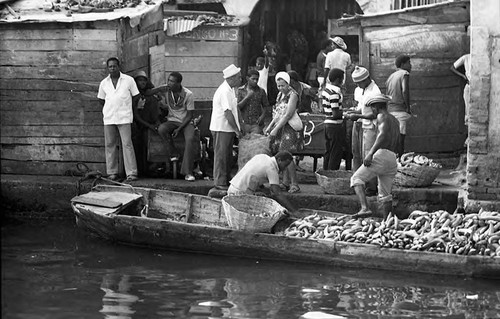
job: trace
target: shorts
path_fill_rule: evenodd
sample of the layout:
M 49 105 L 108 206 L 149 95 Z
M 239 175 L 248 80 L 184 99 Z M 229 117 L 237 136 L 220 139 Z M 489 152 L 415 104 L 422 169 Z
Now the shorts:
M 396 154 L 390 150 L 384 149 L 379 149 L 374 153 L 372 162 L 370 166 L 361 165 L 351 178 L 351 187 L 358 185 L 364 185 L 373 178 L 377 176 L 378 182 L 378 192 L 380 199 L 391 195 L 394 178 L 397 172 L 397 167 Z
M 412 117 L 411 114 L 410 114 L 406 112 L 401 111 L 397 112 L 393 112 L 389 113 L 391 114 L 399 121 L 400 129 L 400 134 L 406 135 L 406 128 L 407 124 L 406 124 L 408 120 Z

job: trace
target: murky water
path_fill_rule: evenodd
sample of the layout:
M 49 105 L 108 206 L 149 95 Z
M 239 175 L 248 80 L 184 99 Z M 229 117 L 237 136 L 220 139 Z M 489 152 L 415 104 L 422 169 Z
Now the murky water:
M 72 223 L 52 223 L 40 226 L 25 224 L 7 224 L 2 227 L 2 318 L 66 318 L 239 318 L 293 319 L 310 312 L 321 312 L 349 318 L 500 318 L 500 281 L 483 280 L 393 272 L 345 269 L 332 269 L 322 266 L 285 263 L 178 253 L 117 245 L 95 238 L 90 238 L 78 231 Z

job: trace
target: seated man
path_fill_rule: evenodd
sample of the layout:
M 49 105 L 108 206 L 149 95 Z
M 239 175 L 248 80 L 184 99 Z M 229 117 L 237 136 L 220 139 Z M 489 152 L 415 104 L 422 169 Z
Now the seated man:
M 146 94 L 153 94 L 159 92 L 164 92 L 166 104 L 168 109 L 167 121 L 161 124 L 158 128 L 159 135 L 166 141 L 167 150 L 171 161 L 178 161 L 180 155 L 172 140 L 182 131 L 185 141 L 184 153 L 180 172 L 185 176 L 185 180 L 190 181 L 196 180 L 193 174 L 194 160 L 194 148 L 192 147 L 195 136 L 195 128 L 191 122 L 193 117 L 194 103 L 193 93 L 189 90 L 181 85 L 182 81 L 182 75 L 178 72 L 172 72 L 169 76 L 166 84 L 150 90 Z
M 248 161 L 240 171 L 231 179 L 228 191 L 228 195 L 248 194 L 257 195 L 258 190 L 263 184 L 269 182 L 271 197 L 287 209 L 292 212 L 296 210 L 286 198 L 281 194 L 281 190 L 279 186 L 279 172 L 283 172 L 293 160 L 293 156 L 288 151 L 280 151 L 274 157 L 264 154 L 258 154 Z
M 363 163 L 351 178 L 351 187 L 353 187 L 360 201 L 361 209 L 354 217 L 367 217 L 373 214 L 368 207 L 365 191 L 365 184 L 374 177 L 377 177 L 378 183 L 378 200 L 379 214 L 381 211 L 385 219 L 392 207 L 392 187 L 394 178 L 397 172 L 396 150 L 399 144 L 399 121 L 391 114 L 387 111 L 387 102 L 391 100 L 390 96 L 379 94 L 375 94 L 365 100 L 365 105 L 371 108 L 373 113 L 376 117 L 377 135 L 373 145 L 365 157 Z

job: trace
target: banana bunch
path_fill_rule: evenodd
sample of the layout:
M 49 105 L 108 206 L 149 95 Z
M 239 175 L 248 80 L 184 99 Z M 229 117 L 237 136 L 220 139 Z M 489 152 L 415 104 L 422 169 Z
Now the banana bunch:
M 428 166 L 439 169 L 442 168 L 442 165 L 423 155 L 419 155 L 414 153 L 415 152 L 404 153 L 397 161 L 398 161 L 398 166 L 400 166 L 404 167 L 412 163 L 424 166 Z
M 405 219 L 400 219 L 396 216 L 391 214 L 385 219 L 381 221 L 369 218 L 361 219 L 349 219 L 349 215 L 333 218 L 320 216 L 316 214 L 294 221 L 284 232 L 285 236 L 312 239 L 318 239 L 351 242 L 371 244 L 386 248 L 393 248 L 447 253 L 465 255 L 478 255 L 494 257 L 500 257 L 500 212 L 483 211 L 473 214 L 451 214 L 443 210 L 436 211 L 431 213 L 415 210 Z

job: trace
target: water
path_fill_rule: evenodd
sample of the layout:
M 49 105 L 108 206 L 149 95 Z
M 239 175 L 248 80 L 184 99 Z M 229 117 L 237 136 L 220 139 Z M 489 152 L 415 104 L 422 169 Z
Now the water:
M 179 253 L 118 245 L 82 234 L 72 223 L 51 222 L 44 225 L 10 224 L 2 226 L 2 318 L 66 318 L 189 318 L 193 319 L 222 318 L 246 318 L 287 319 L 298 318 L 305 313 L 319 311 L 349 318 L 500 318 L 500 281 L 379 271 L 346 269 L 333 269 L 323 266 L 298 264 Z

